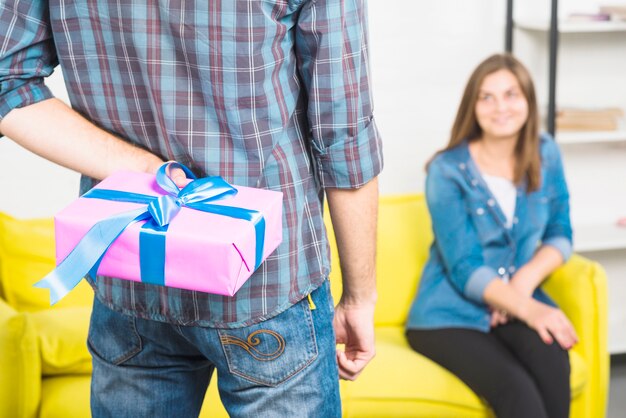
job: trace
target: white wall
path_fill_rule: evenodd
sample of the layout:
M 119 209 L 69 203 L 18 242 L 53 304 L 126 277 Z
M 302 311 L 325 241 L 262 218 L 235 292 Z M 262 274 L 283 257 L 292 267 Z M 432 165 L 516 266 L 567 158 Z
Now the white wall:
M 0 211 L 22 218 L 41 217 L 50 217 L 78 196 L 79 175 L 76 173 L 54 164 L 23 149 L 7 138 L 1 138 L 0 143 Z M 63 100 L 68 101 L 60 70 L 57 68 L 54 74 L 47 80 L 47 84 L 52 88 L 56 96 Z
M 381 177 L 381 191 L 386 194 L 422 191 L 424 176 L 423 166 L 430 155 L 445 144 L 463 86 L 473 67 L 486 56 L 503 48 L 504 18 L 504 2 L 493 0 L 439 0 L 430 2 L 410 0 L 369 0 L 371 53 L 375 107 L 375 113 L 384 141 L 386 166 Z M 50 216 L 77 196 L 78 178 L 76 174 L 47 162 L 23 150 L 4 138 L 0 143 L 0 210 L 19 217 Z M 57 95 L 65 97 L 60 71 L 58 68 L 48 82 Z
M 386 166 L 381 177 L 381 193 L 403 193 L 423 190 L 424 165 L 431 155 L 447 143 L 449 131 L 466 81 L 476 64 L 490 54 L 502 51 L 504 44 L 504 2 L 477 0 L 448 0 L 428 1 L 370 0 L 370 26 L 374 88 L 375 114 L 383 137 Z

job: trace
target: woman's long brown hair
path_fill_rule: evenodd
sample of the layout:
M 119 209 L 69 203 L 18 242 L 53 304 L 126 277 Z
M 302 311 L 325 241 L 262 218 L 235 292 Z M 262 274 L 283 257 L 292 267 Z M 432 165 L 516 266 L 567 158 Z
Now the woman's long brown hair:
M 481 86 L 486 76 L 503 69 L 509 70 L 517 79 L 521 89 L 528 103 L 528 119 L 520 131 L 515 150 L 514 182 L 519 185 L 523 180 L 527 180 L 527 193 L 539 189 L 541 178 L 540 179 L 541 163 L 539 149 L 539 119 L 534 85 L 531 76 L 523 64 L 510 54 L 496 54 L 489 57 L 477 66 L 468 81 L 452 127 L 449 143 L 445 148 L 437 152 L 434 156 L 457 146 L 466 139 L 471 142 L 480 139 L 482 135 L 482 130 L 478 123 L 475 113 L 475 108 Z

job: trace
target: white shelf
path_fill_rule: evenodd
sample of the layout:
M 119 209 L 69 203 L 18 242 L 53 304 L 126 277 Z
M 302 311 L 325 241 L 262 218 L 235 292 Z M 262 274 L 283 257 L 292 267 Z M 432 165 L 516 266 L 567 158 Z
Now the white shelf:
M 626 142 L 626 130 L 619 130 L 615 131 L 600 131 L 578 132 L 557 132 L 555 136 L 557 143 L 562 144 L 584 144 L 603 143 L 622 142 Z
M 583 225 L 574 226 L 574 251 L 579 252 L 589 252 L 615 250 L 626 249 L 626 227 L 619 226 L 614 224 L 587 224 Z
M 559 33 L 581 33 L 604 32 L 617 32 L 626 31 L 626 21 L 592 21 L 588 22 L 564 21 L 560 21 L 558 24 Z M 549 21 L 529 18 L 527 19 L 517 19 L 515 22 L 515 26 L 521 29 L 533 31 L 548 31 L 550 27 Z

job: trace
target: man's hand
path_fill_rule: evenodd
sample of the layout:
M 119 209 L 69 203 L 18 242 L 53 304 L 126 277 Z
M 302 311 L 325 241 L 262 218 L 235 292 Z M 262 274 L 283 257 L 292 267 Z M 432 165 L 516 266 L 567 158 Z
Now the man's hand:
M 183 188 L 193 180 L 187 177 L 186 174 L 182 169 L 178 168 L 169 168 L 168 166 L 167 173 L 168 175 L 181 190 Z M 153 161 L 148 167 L 146 171 L 151 174 L 156 174 L 159 168 L 165 163 L 159 159 L 158 161 Z M 173 161 L 167 161 L 170 162 L 175 162 Z
M 354 381 L 375 354 L 374 341 L 374 308 L 377 297 L 375 260 L 378 201 L 378 182 L 376 177 L 358 189 L 347 190 L 337 189 L 326 189 L 333 226 L 336 238 L 342 276 L 343 292 L 335 313 L 334 326 L 338 344 L 345 344 L 345 351 L 337 351 L 340 378 Z
M 170 171 L 170 176 L 171 178 L 178 187 L 182 189 L 183 188 L 192 181 L 192 179 L 188 178 L 183 170 L 179 168 L 175 168 L 171 170 Z
M 374 304 L 369 304 L 346 306 L 341 302 L 336 306 L 333 326 L 336 334 L 336 340 L 338 344 L 345 344 L 345 351 L 337 350 L 337 358 L 339 369 L 339 374 L 342 379 L 351 380 L 355 380 L 360 374 L 364 368 L 375 355 L 374 320 Z

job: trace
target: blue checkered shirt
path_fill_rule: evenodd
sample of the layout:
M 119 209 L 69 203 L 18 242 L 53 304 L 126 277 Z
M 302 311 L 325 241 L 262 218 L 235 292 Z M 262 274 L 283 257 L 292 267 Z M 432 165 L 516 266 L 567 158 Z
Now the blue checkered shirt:
M 52 97 L 43 80 L 60 63 L 72 107 L 96 125 L 124 139 L 154 152 L 165 160 L 177 160 L 191 167 L 199 176 L 220 175 L 233 184 L 283 191 L 283 243 L 261 266 L 233 298 L 99 276 L 95 288 L 98 297 L 110 307 L 136 316 L 179 324 L 218 327 L 241 327 L 272 317 L 296 303 L 321 284 L 329 274 L 329 247 L 322 217 L 323 188 L 359 188 L 382 170 L 381 141 L 373 118 L 368 58 L 366 5 L 363 0 L 279 0 L 271 1 L 245 0 L 147 1 L 125 0 L 4 0 L 0 5 L 0 119 L 10 111 Z M 82 191 L 94 185 L 93 179 L 82 178 Z

